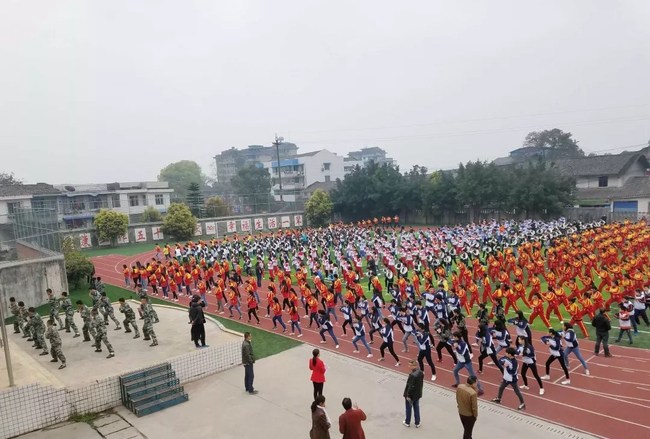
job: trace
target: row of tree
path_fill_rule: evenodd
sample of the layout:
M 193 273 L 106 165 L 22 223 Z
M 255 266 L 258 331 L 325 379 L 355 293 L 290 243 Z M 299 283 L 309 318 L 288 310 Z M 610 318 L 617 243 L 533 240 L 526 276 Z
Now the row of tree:
M 373 163 L 363 168 L 357 168 L 340 182 L 332 193 L 333 209 L 345 220 L 359 220 L 384 216 L 404 215 L 409 212 L 421 212 L 427 221 L 432 218 L 440 218 L 450 213 L 467 212 L 471 222 L 478 216 L 479 210 L 494 209 L 502 211 L 520 212 L 524 217 L 547 217 L 556 216 L 572 202 L 575 185 L 573 178 L 561 175 L 551 163 L 541 160 L 518 166 L 497 166 L 492 163 L 477 161 L 459 165 L 459 169 L 452 171 L 439 171 L 429 174 L 425 167 L 415 166 L 407 173 L 401 174 L 398 167 L 385 164 L 380 166 Z

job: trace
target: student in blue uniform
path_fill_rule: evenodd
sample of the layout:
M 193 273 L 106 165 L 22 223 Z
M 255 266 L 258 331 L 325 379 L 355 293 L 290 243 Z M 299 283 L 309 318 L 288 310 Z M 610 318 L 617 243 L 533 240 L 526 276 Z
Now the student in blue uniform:
M 472 355 L 469 349 L 469 345 L 463 340 L 462 335 L 459 331 L 453 332 L 453 344 L 457 361 L 457 363 L 453 371 L 455 382 L 452 386 L 457 388 L 460 382 L 459 371 L 464 368 L 468 371 L 469 376 L 477 376 L 474 372 L 471 360 L 472 359 Z M 480 396 L 484 394 L 483 388 L 477 378 L 478 395 Z
M 520 309 L 517 313 L 517 317 L 513 318 L 507 320 L 508 323 L 515 325 L 517 337 L 521 337 L 522 336 L 527 338 L 529 344 L 532 344 L 532 332 L 528 321 Z
M 550 380 L 550 367 L 553 362 L 557 360 L 559 363 L 565 375 L 565 379 L 560 384 L 567 385 L 571 384 L 570 379 L 569 372 L 564 359 L 564 352 L 562 346 L 562 342 L 561 333 L 551 328 L 549 331 L 550 336 L 544 336 L 541 338 L 543 343 L 547 345 L 550 351 L 550 355 L 546 362 L 546 374 L 540 379 L 545 380 Z
M 335 344 L 336 349 L 339 349 L 339 344 L 333 330 L 333 326 L 329 318 L 329 314 L 323 310 L 319 310 L 319 323 L 321 328 L 319 334 L 322 339 L 321 344 L 326 343 L 325 335 L 324 337 L 325 332 L 329 333 Z
M 343 316 L 343 321 L 342 328 L 344 337 L 347 333 L 346 328 L 349 325 L 352 329 L 354 325 L 353 321 L 352 316 L 353 311 L 349 304 L 348 305 L 345 301 L 343 305 L 340 309 L 341 312 Z
M 582 355 L 580 351 L 579 346 L 578 340 L 576 335 L 571 324 L 566 321 L 563 325 L 564 329 L 563 336 L 566 348 L 564 351 L 564 360 L 568 369 L 569 367 L 569 356 L 572 352 L 576 356 L 581 363 L 585 371 L 586 376 L 591 374 L 588 368 L 587 364 Z
M 360 341 L 364 346 L 367 350 L 368 353 L 367 358 L 371 358 L 373 355 L 366 339 L 366 332 L 362 316 L 358 315 L 356 317 L 357 321 L 354 325 L 354 331 L 355 335 L 352 341 L 354 348 L 354 353 L 359 353 L 357 342 Z
M 381 356 L 379 361 L 384 361 L 384 356 L 386 347 L 396 361 L 396 367 L 400 367 L 400 361 L 394 350 L 394 345 L 393 330 L 389 319 L 384 317 L 384 324 L 379 330 L 381 337 L 382 335 L 383 342 L 380 347 L 380 352 Z
M 419 351 L 417 359 L 420 368 L 424 373 L 424 364 L 423 359 L 426 359 L 432 371 L 432 375 L 431 380 L 434 381 L 436 380 L 436 369 L 432 359 L 431 350 L 432 339 L 431 335 L 427 329 L 424 325 L 420 325 L 418 331 L 416 331 L 415 336 L 419 347 Z
M 520 388 L 525 390 L 529 389 L 528 385 L 527 374 L 528 370 L 531 370 L 539 386 L 539 394 L 543 396 L 545 392 L 542 381 L 538 373 L 536 360 L 535 349 L 526 336 L 519 336 L 517 339 L 517 353 L 522 356 L 523 365 L 521 371 L 523 383 Z
M 512 387 L 520 402 L 517 410 L 524 410 L 526 406 L 524 400 L 523 396 L 518 386 L 518 363 L 515 357 L 516 351 L 514 348 L 510 347 L 506 349 L 506 355 L 498 360 L 500 365 L 501 365 L 503 373 L 503 378 L 499 388 L 497 397 L 491 400 L 496 403 L 500 403 L 502 398 L 503 392 L 508 385 Z

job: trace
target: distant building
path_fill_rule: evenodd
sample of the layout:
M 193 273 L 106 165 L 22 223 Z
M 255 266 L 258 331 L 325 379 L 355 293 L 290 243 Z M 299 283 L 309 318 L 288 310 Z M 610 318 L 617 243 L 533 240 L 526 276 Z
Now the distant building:
M 304 193 L 305 199 L 309 199 L 313 194 L 317 190 L 322 190 L 328 193 L 330 193 L 335 189 L 337 185 L 337 181 L 331 181 L 327 182 L 317 182 L 313 183 L 307 187 L 305 189 Z
M 216 165 L 217 179 L 218 182 L 228 184 L 241 168 L 248 166 L 259 166 L 272 160 L 277 160 L 277 151 L 275 146 L 250 145 L 246 148 L 241 149 L 231 148 L 222 152 L 214 157 Z M 294 143 L 284 142 L 279 144 L 279 148 L 280 159 L 292 158 L 296 156 L 298 148 Z
M 280 193 L 284 201 L 294 202 L 305 198 L 305 189 L 317 182 L 334 182 L 338 179 L 343 179 L 345 174 L 344 167 L 344 158 L 325 149 L 297 155 L 293 158 L 284 158 L 281 155 L 280 166 L 282 189 L 280 192 L 280 179 L 278 175 L 278 164 L 277 159 L 263 164 L 264 168 L 268 169 L 272 180 L 272 194 L 276 200 L 280 200 Z
M 165 212 L 170 204 L 170 198 L 173 191 L 166 182 L 129 182 L 123 183 L 72 185 L 51 185 L 43 183 L 11 186 L 0 186 L 0 224 L 7 224 L 11 222 L 11 216 L 17 208 L 48 209 L 56 209 L 60 227 L 70 229 L 74 228 L 91 227 L 96 214 L 101 209 L 107 209 L 125 213 L 130 216 L 131 221 L 138 220 L 139 216 L 148 206 L 152 206 L 161 212 Z
M 602 155 L 571 159 L 562 159 L 552 161 L 562 174 L 574 177 L 576 181 L 576 204 L 581 207 L 608 207 L 611 212 L 621 212 L 647 214 L 650 210 L 650 163 L 644 154 L 637 152 L 628 152 L 615 155 Z
M 355 151 L 349 152 L 346 158 L 346 167 L 351 171 L 357 165 L 364 168 L 368 163 L 373 162 L 380 165 L 385 164 L 394 165 L 394 159 L 387 157 L 387 152 L 383 149 L 378 147 L 368 147 Z

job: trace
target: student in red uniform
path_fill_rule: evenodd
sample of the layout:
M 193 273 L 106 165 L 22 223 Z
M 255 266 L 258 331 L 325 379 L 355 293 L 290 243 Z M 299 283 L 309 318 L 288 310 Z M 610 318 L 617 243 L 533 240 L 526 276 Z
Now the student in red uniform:
M 290 335 L 295 335 L 296 329 L 298 333 L 298 338 L 302 337 L 302 333 L 300 325 L 300 316 L 296 305 L 292 305 L 289 312 L 290 314 L 291 331 Z
M 277 329 L 277 323 L 280 323 L 283 329 L 283 333 L 286 333 L 287 329 L 286 325 L 282 318 L 282 307 L 277 297 L 274 297 L 272 307 L 273 316 L 272 320 L 273 324 L 273 330 Z
M 247 300 L 247 304 L 248 310 L 247 309 L 248 319 L 248 323 L 252 322 L 251 321 L 251 316 L 255 317 L 256 320 L 258 325 L 260 324 L 260 321 L 257 314 L 258 306 L 258 305 L 257 301 L 253 292 L 249 292 Z
M 128 288 L 130 287 L 131 273 L 131 272 L 127 265 L 125 263 L 123 266 L 123 271 L 125 287 Z
M 312 381 L 313 387 L 313 394 L 314 400 L 318 396 L 323 394 L 323 389 L 325 381 L 326 366 L 324 362 L 320 359 L 320 353 L 319 349 L 314 349 L 312 352 L 312 359 L 309 360 L 309 369 L 312 371 L 310 380 Z

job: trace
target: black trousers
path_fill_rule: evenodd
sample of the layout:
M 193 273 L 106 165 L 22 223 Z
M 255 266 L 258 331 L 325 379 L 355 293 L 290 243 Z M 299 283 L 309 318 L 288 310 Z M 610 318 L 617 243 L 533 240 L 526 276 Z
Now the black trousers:
M 200 341 L 202 346 L 205 346 L 205 331 L 204 324 L 202 323 L 197 323 L 192 325 L 191 330 L 191 338 L 194 342 L 196 346 L 199 346 L 199 339 Z
M 424 364 L 423 359 L 426 359 L 428 364 L 431 368 L 433 376 L 434 375 L 436 375 L 436 369 L 432 359 L 431 353 L 431 349 L 430 348 L 428 349 L 419 351 L 417 359 L 419 366 L 422 371 L 424 371 Z
M 311 382 L 313 383 L 313 393 L 314 401 L 318 395 L 322 395 L 323 393 L 323 391 L 324 383 Z
M 463 439 L 472 439 L 472 435 L 474 426 L 477 418 L 473 416 L 469 416 L 459 415 L 463 426 L 464 431 L 463 434 Z
M 384 358 L 385 349 L 388 348 L 389 351 L 393 357 L 399 363 L 399 359 L 394 350 L 393 343 L 394 342 L 389 343 L 385 342 L 384 341 L 380 347 L 381 358 Z
M 483 371 L 483 360 L 488 357 L 490 357 L 494 363 L 497 368 L 502 372 L 502 367 L 499 363 L 497 358 L 496 353 L 492 352 L 494 353 L 488 355 L 486 352 L 482 352 L 478 359 L 479 367 L 479 371 Z
M 456 357 L 453 353 L 451 346 L 448 343 L 441 341 L 436 345 L 437 356 L 440 361 L 442 360 L 442 350 L 445 348 L 453 360 L 455 365 L 457 362 Z
M 569 372 L 566 365 L 563 354 L 557 357 L 552 355 L 547 359 L 546 364 L 546 375 L 550 375 L 550 367 L 552 363 L 556 360 L 558 360 L 562 369 L 564 372 L 566 379 L 569 379 Z
M 521 374 L 523 381 L 524 385 L 528 386 L 527 373 L 529 369 L 531 370 L 541 390 L 543 388 L 543 384 L 539 375 L 537 368 L 536 363 L 529 364 L 525 363 L 524 363 L 521 370 Z
M 251 320 L 251 316 L 255 317 L 255 318 L 259 324 L 260 322 L 260 321 L 258 317 L 256 308 L 249 308 L 247 312 L 248 314 L 248 319 L 249 323 Z

